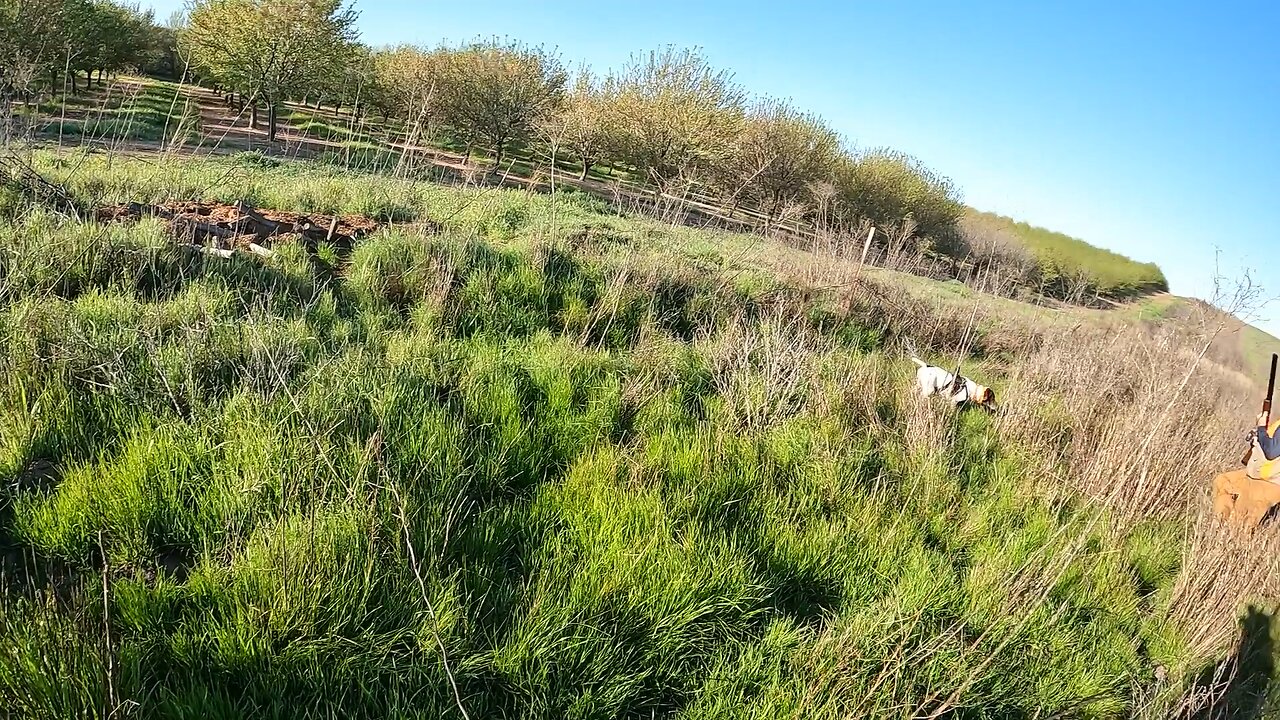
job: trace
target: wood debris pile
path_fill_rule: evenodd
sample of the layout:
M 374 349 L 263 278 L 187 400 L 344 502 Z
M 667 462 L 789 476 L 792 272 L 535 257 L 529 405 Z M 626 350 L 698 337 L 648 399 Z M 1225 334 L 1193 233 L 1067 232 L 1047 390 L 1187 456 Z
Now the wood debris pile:
M 230 257 L 238 250 L 270 257 L 275 242 L 285 239 L 301 240 L 312 253 L 320 242 L 330 243 L 340 251 L 349 251 L 356 241 L 377 230 L 379 226 L 377 222 L 359 215 L 309 215 L 280 211 L 255 209 L 243 201 L 232 204 L 197 201 L 185 201 L 155 205 L 132 202 L 125 204 L 99 208 L 96 215 L 100 222 L 130 222 L 146 217 L 155 217 L 166 221 L 172 235 L 177 242 L 200 247 L 204 252 L 222 257 Z

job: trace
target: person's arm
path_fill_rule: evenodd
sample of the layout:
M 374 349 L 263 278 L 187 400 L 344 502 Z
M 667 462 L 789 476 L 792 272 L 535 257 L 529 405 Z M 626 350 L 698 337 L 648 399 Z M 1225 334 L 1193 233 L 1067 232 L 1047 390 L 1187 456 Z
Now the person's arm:
M 1276 421 L 1267 426 L 1260 423 L 1256 433 L 1256 437 L 1258 445 L 1267 460 L 1273 460 L 1280 456 L 1280 421 Z

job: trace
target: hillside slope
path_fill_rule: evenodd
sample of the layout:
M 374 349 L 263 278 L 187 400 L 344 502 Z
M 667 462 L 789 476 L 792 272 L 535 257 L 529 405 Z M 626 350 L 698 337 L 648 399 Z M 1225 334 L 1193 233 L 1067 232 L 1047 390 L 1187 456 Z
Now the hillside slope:
M 235 111 L 208 89 L 147 78 L 127 77 L 108 87 L 31 111 L 33 127 L 41 136 L 64 143 L 84 143 L 120 148 L 161 146 L 219 154 L 258 150 L 291 157 L 310 157 L 394 173 L 410 166 L 426 164 L 449 176 L 475 177 L 490 170 L 490 159 L 479 149 L 465 151 L 443 128 L 430 141 L 418 137 L 411 144 L 397 120 L 371 118 L 329 108 L 288 102 L 283 109 L 278 147 L 266 142 L 265 128 L 252 126 L 246 113 Z M 1157 265 L 1135 261 L 1076 238 L 971 208 L 961 220 L 959 234 L 979 265 L 996 261 L 1004 272 L 1039 295 L 1081 304 L 1130 299 L 1168 290 L 1167 281 Z M 514 149 L 502 171 L 504 184 L 546 189 L 552 182 L 587 192 L 615 204 L 642 206 L 649 188 L 637 183 L 634 174 L 621 167 L 594 168 L 582 179 L 570 158 L 556 159 L 557 178 L 551 179 L 550 151 L 536 142 Z M 813 235 L 812 222 L 773 220 L 735 201 L 730 212 L 719 199 L 700 196 L 691 187 L 683 192 L 678 202 L 695 223 L 744 229 L 764 227 L 783 228 L 799 237 Z M 881 227 L 882 241 L 897 231 L 891 227 Z
M 1234 460 L 1247 390 L 1195 361 L 1198 338 L 1181 323 L 1138 324 L 1119 314 L 1032 306 L 748 236 L 619 215 L 585 194 L 457 188 L 257 155 L 213 158 L 37 153 L 33 166 L 83 207 L 202 199 L 300 213 L 319 229 L 337 212 L 380 224 L 352 246 L 302 236 L 240 237 L 225 258 L 189 244 L 201 227 L 154 218 L 107 223 L 73 219 L 12 195 L 0 217 L 0 544 L 2 563 L 0 698 L 24 717 L 108 716 L 132 707 L 150 717 L 439 716 L 503 717 L 1164 717 L 1258 694 L 1249 652 L 1269 617 L 1243 608 L 1276 591 L 1274 531 L 1242 539 L 1204 514 L 1203 481 Z M 928 355 L 998 389 L 1001 413 L 957 412 L 918 398 L 901 344 L 908 337 Z M 1133 444 L 1148 435 L 1180 439 L 1135 463 Z M 1191 371 L 1197 381 L 1171 396 L 1167 379 Z M 1245 664 L 1227 685 L 1206 690 L 1239 657 Z
M 1090 244 L 1080 239 L 991 213 L 970 209 L 962 222 L 969 236 L 990 237 L 986 242 L 998 242 L 1023 248 L 1029 253 L 1037 271 L 1036 281 L 1042 286 L 1042 294 L 1079 300 L 1095 296 L 1115 300 L 1122 300 L 1170 290 L 1164 274 L 1156 264 L 1137 262 L 1120 254 Z

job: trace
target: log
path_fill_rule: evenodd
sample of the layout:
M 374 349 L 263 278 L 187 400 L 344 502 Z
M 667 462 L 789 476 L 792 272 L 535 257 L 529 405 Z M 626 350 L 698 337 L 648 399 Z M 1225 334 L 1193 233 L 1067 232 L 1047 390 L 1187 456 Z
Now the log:
M 173 218 L 173 213 L 169 210 L 161 206 L 134 202 L 129 202 L 127 206 L 127 210 L 130 215 L 138 217 L 159 217 L 163 219 L 169 220 Z
M 255 243 L 251 242 L 247 245 L 250 251 L 260 256 L 269 258 L 275 255 L 274 251 L 266 248 Z
M 214 224 L 199 221 L 184 217 L 177 217 L 172 220 L 173 229 L 180 234 L 193 237 L 200 234 L 211 237 L 223 239 L 235 237 L 237 233 L 230 229 L 224 228 Z
M 190 247 L 205 254 L 225 259 L 229 259 L 234 256 L 234 250 L 191 244 Z
M 268 219 L 256 211 L 244 201 L 239 201 L 236 206 L 238 211 L 243 216 L 240 222 L 247 218 L 254 225 L 251 229 L 254 235 L 262 238 L 281 233 L 282 224 Z

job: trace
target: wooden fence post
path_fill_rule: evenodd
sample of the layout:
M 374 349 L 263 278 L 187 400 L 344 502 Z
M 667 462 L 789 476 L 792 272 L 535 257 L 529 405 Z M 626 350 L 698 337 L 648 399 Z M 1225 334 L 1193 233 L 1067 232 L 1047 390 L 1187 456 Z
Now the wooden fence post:
M 872 226 L 865 241 L 861 256 L 860 263 L 861 265 L 865 265 L 867 255 L 876 231 L 876 227 Z

